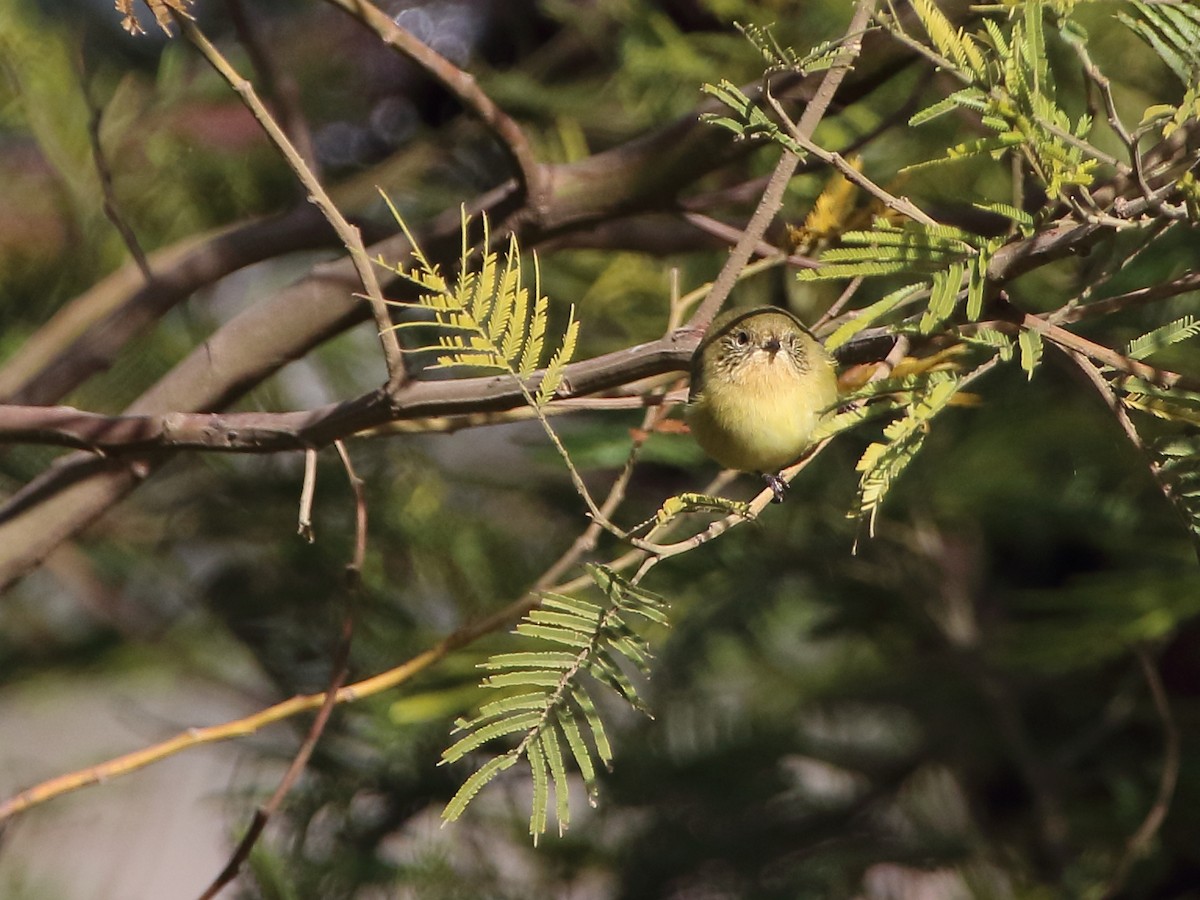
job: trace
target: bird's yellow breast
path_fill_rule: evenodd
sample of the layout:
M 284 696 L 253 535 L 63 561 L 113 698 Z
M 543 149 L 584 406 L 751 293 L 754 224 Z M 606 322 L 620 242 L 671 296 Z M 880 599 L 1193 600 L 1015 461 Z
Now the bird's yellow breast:
M 795 460 L 806 449 L 823 410 L 835 404 L 837 395 L 836 378 L 829 358 L 818 345 L 809 357 L 807 368 L 801 369 L 785 354 L 757 350 L 733 369 L 715 378 L 707 378 L 702 391 L 688 411 L 688 420 L 696 440 L 707 453 L 724 466 L 745 471 L 773 473 Z

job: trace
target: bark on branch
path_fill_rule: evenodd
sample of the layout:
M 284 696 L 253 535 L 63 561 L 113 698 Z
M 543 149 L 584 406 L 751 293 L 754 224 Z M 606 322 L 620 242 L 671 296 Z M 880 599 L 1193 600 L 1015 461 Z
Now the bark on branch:
M 216 451 L 264 453 L 323 447 L 359 432 L 395 421 L 505 411 L 523 406 L 525 399 L 511 376 L 501 375 L 440 381 L 414 381 L 392 391 L 382 388 L 351 400 L 310 410 L 285 412 L 205 413 L 178 412 L 110 416 L 64 407 L 0 405 L 0 443 L 47 444 L 74 448 L 102 455 L 141 453 L 154 450 L 202 449 Z M 684 371 L 700 335 L 692 330 L 679 329 L 659 340 L 569 365 L 555 399 L 579 397 L 669 372 Z M 542 375 L 537 372 L 526 384 L 534 393 Z M 0 524 L 5 520 L 4 510 L 0 510 Z

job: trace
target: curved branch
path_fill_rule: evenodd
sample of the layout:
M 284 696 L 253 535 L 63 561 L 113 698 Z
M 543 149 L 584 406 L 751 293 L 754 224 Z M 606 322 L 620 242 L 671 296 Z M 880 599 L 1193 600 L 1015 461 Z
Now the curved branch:
M 482 122 L 498 140 L 516 170 L 527 205 L 536 215 L 548 200 L 544 169 L 537 161 L 527 138 L 517 123 L 509 116 L 481 89 L 473 76 L 459 68 L 400 26 L 369 0 L 327 0 L 348 13 L 377 35 L 382 42 L 407 57 L 445 88 Z
M 147 283 L 134 265 L 117 271 L 61 309 L 0 366 L 0 399 L 13 403 L 34 405 L 53 403 L 93 375 L 110 367 L 121 349 L 136 334 L 195 291 L 245 267 L 275 256 L 338 245 L 336 234 L 316 209 L 306 205 L 276 216 L 246 222 L 151 254 L 149 262 L 155 276 Z

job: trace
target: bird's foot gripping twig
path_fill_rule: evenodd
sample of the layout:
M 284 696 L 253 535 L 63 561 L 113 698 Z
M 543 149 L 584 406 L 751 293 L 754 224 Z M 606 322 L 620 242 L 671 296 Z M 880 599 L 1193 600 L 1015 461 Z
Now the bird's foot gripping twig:
M 763 474 L 763 478 L 771 489 L 773 495 L 772 502 L 777 503 L 781 503 L 785 500 L 788 483 L 776 473 L 772 474 Z

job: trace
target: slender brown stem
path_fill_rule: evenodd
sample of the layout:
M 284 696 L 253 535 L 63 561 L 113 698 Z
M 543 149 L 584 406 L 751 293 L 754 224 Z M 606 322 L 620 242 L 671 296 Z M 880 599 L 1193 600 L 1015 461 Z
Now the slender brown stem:
M 512 162 L 524 193 L 526 207 L 540 216 L 548 199 L 545 172 L 535 157 L 528 139 L 517 123 L 502 110 L 495 103 L 479 86 L 473 76 L 457 67 L 399 25 L 369 0 L 328 0 L 357 19 L 373 32 L 388 46 L 396 50 L 414 62 L 449 91 L 493 133 Z
M 1146 445 L 1114 388 L 1088 356 L 1082 352 L 1060 347 L 1095 389 L 1107 406 L 1130 442 L 1142 455 L 1153 478 L 1161 493 L 1179 516 L 1185 527 L 1185 533 L 1192 537 L 1193 549 L 1200 561 L 1200 539 L 1195 536 L 1190 525 L 1190 517 L 1176 496 L 1164 475 L 1160 465 Z
M 101 140 L 101 125 L 104 111 L 92 93 L 90 76 L 86 69 L 84 47 L 80 47 L 78 61 L 78 72 L 82 94 L 89 112 L 87 129 L 93 162 L 97 173 L 103 198 L 103 212 L 116 229 L 146 282 L 152 282 L 154 278 L 147 256 L 134 230 L 122 214 L 117 200 L 111 168 Z
M 340 639 L 335 656 L 331 680 L 323 696 L 323 701 L 306 736 L 281 780 L 267 803 L 256 810 L 248 828 L 226 865 L 210 885 L 200 896 L 199 900 L 210 900 L 236 878 L 266 826 L 304 770 L 319 739 L 323 733 L 335 706 L 339 691 L 348 673 L 349 652 L 353 633 L 353 618 L 349 604 L 344 616 Z
M 245 48 L 250 61 L 263 87 L 263 92 L 273 109 L 273 113 L 311 171 L 319 178 L 321 173 L 310 130 L 300 105 L 298 88 L 294 79 L 276 65 L 257 27 L 246 10 L 243 0 L 225 0 L 225 4 L 239 40 Z
M 1190 292 L 1200 290 L 1200 272 L 1188 272 L 1170 281 L 1136 289 L 1088 303 L 1081 304 L 1054 318 L 1055 324 L 1069 324 L 1083 319 L 1102 315 Z
M 184 34 L 238 95 L 256 118 L 306 189 L 311 199 L 326 217 L 345 245 L 360 279 L 373 312 L 387 367 L 389 385 L 398 386 L 407 381 L 398 340 L 394 331 L 374 266 L 368 255 L 359 229 L 346 220 L 322 186 L 319 180 L 262 102 L 251 83 L 243 78 L 191 20 L 177 15 L 176 19 Z
M 689 323 L 696 332 L 705 330 L 729 295 L 741 272 L 764 235 L 769 224 L 781 207 L 785 190 L 800 161 L 798 154 L 785 149 L 741 238 L 728 257 L 708 296 L 697 309 Z M 797 126 L 798 132 L 806 137 L 811 137 L 830 105 L 838 88 L 860 52 L 863 33 L 869 23 L 877 0 L 858 0 L 844 39 L 842 52 L 837 61 L 826 73 L 812 99 L 807 105 Z
M 316 486 L 317 450 L 308 447 L 305 451 L 305 468 L 299 507 L 298 522 L 298 534 L 309 543 L 313 542 L 315 538 L 312 520 L 312 509 Z
M 913 220 L 926 225 L 938 225 L 936 221 L 907 198 L 895 196 L 864 175 L 857 169 L 848 163 L 842 155 L 822 148 L 813 141 L 789 118 L 777 99 L 768 91 L 764 91 L 764 95 L 792 138 L 808 153 L 832 166 L 848 180 L 868 193 L 889 208 Z
M 1134 650 L 1152 699 L 1162 732 L 1164 745 L 1162 769 L 1154 802 L 1142 822 L 1128 840 L 1121 858 L 1102 896 L 1104 900 L 1113 900 L 1120 895 L 1134 865 L 1146 852 L 1151 842 L 1160 829 L 1170 809 L 1178 781 L 1181 763 L 1181 735 L 1173 714 L 1154 658 L 1144 645 L 1135 645 Z
M 351 561 L 347 566 L 347 578 L 355 586 L 360 579 L 366 552 L 367 542 L 368 513 L 363 480 L 357 475 L 344 442 L 339 440 L 334 443 L 347 475 L 355 501 L 355 548 Z

